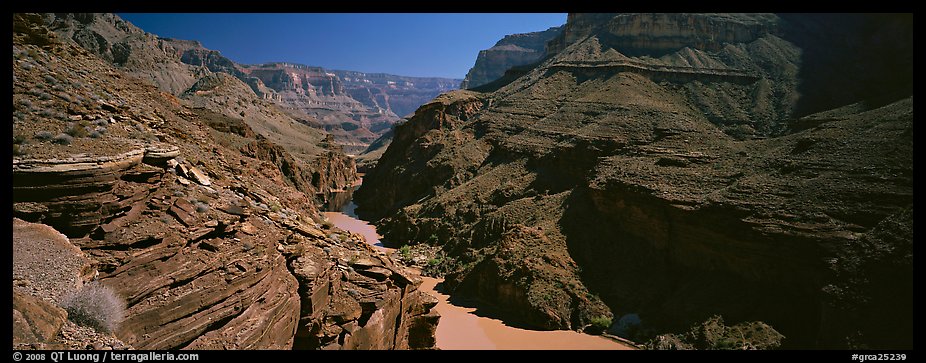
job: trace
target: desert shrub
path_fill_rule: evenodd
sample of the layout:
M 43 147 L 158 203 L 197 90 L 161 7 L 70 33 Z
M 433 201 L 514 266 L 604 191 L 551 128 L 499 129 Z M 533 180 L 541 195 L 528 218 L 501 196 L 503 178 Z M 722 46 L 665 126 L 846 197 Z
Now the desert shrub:
M 118 295 L 111 289 L 95 281 L 85 285 L 77 291 L 68 294 L 61 300 L 61 305 L 68 313 L 68 319 L 79 325 L 90 327 L 100 332 L 107 333 L 113 332 L 124 317 L 126 305 Z
M 13 144 L 22 144 L 26 142 L 26 137 L 20 134 L 18 134 L 13 136 Z
M 65 90 L 64 86 L 60 84 L 57 84 L 52 87 L 52 89 L 56 91 L 63 91 Z
M 592 331 L 600 333 L 606 330 L 610 327 L 612 323 L 612 319 L 605 316 L 596 316 L 590 320 Z
M 204 212 L 209 210 L 209 205 L 206 204 L 202 202 L 196 202 L 195 204 L 197 212 Z
M 101 133 L 98 131 L 95 130 L 89 133 L 89 137 L 94 138 L 98 138 L 102 137 L 102 133 Z
M 45 92 L 40 92 L 38 96 L 40 99 L 44 100 L 48 100 L 52 99 L 52 97 L 49 93 Z
M 19 156 L 24 154 L 25 153 L 21 145 L 19 144 L 13 144 L 12 147 L 13 148 L 12 150 L 13 156 Z
M 43 117 L 51 117 L 56 114 L 50 109 L 49 109 L 46 108 L 39 111 L 38 114 Z
M 400 255 L 402 259 L 407 260 L 411 258 L 411 247 L 408 245 L 403 245 L 399 250 Z
M 85 126 L 78 124 L 72 124 L 70 126 L 66 132 L 70 136 L 78 138 L 83 137 L 87 137 L 89 134 Z
M 32 101 L 28 99 L 22 98 L 18 101 L 17 105 L 19 106 L 18 109 L 23 110 L 28 110 L 32 109 L 33 105 Z
M 56 84 L 58 80 L 54 77 L 50 75 L 45 75 L 44 78 L 45 82 L 49 84 Z
M 51 132 L 47 131 L 40 131 L 35 134 L 34 138 L 40 140 L 47 140 L 52 139 L 53 135 Z
M 73 137 L 67 134 L 63 133 L 54 137 L 52 140 L 53 143 L 65 145 L 71 144 L 73 141 Z

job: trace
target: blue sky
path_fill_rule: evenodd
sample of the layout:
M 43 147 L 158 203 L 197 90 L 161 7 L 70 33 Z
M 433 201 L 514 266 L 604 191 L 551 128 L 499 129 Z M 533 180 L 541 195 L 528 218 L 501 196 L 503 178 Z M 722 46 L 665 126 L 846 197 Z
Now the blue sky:
M 286 61 L 334 69 L 389 73 L 399 75 L 462 78 L 474 63 L 479 50 L 489 48 L 505 35 L 545 30 L 565 23 L 566 14 L 392 14 L 134 14 L 120 13 L 118 15 L 146 31 L 164 37 L 198 40 L 207 48 L 220 51 L 223 55 L 239 63 L 250 64 L 274 61 Z

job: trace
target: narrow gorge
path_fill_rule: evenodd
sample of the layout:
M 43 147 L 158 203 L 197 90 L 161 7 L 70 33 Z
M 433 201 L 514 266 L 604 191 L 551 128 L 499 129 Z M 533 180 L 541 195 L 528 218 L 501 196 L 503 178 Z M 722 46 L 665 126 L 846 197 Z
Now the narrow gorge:
M 470 54 L 463 79 L 345 70 L 284 59 L 246 64 L 197 40 L 154 35 L 113 13 L 13 13 L 12 58 L 13 350 L 461 350 L 677 350 L 750 349 L 911 350 L 913 346 L 913 67 L 912 14 L 571 13 L 532 32 L 505 33 Z M 463 37 L 442 44 L 420 43 L 412 54 L 394 47 L 405 62 L 442 52 L 439 46 L 470 47 Z M 293 45 L 323 60 L 322 42 Z M 359 42 L 338 45 L 352 52 L 349 60 L 363 59 Z M 279 41 L 292 42 L 288 34 L 266 31 Z M 358 24 L 346 35 L 369 30 Z M 391 23 L 396 29 L 423 24 Z

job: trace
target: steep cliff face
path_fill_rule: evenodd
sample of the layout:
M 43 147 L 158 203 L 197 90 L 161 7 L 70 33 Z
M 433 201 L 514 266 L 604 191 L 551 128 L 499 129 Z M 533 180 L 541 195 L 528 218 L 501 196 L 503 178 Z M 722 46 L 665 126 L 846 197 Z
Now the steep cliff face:
M 583 329 L 595 318 L 638 314 L 643 320 L 635 340 L 684 329 L 720 313 L 729 324 L 760 320 L 784 335 L 783 347 L 912 347 L 910 216 L 912 212 L 912 100 L 910 93 L 885 105 L 856 97 L 849 106 L 795 119 L 806 90 L 818 92 L 843 85 L 805 84 L 805 74 L 832 61 L 840 67 L 859 58 L 801 57 L 809 43 L 794 43 L 788 34 L 800 17 L 784 21 L 772 15 L 614 14 L 589 16 L 571 14 L 556 55 L 490 93 L 456 92 L 421 108 L 407 123 L 395 128 L 395 138 L 355 195 L 361 216 L 376 220 L 389 241 L 399 244 L 428 243 L 442 246 L 447 285 L 457 294 L 478 296 L 501 304 L 532 326 L 559 329 Z M 912 59 L 903 16 L 869 22 L 869 34 L 893 34 L 894 45 L 879 44 L 883 57 Z M 898 260 L 875 274 L 872 266 L 893 257 Z M 867 84 L 863 77 L 850 77 L 858 88 Z M 906 92 L 902 82 L 892 89 L 895 95 Z M 898 306 L 888 314 L 878 313 L 886 305 Z M 887 322 L 858 318 L 883 315 Z
M 331 72 L 337 75 L 352 98 L 356 99 L 371 109 L 386 114 L 393 114 L 398 117 L 410 116 L 420 106 L 442 93 L 456 89 L 461 80 L 435 77 L 416 77 L 400 76 L 381 73 L 368 73 L 352 71 L 332 70 Z M 377 132 L 382 130 L 373 130 Z
M 144 349 L 287 349 L 291 348 L 394 349 L 433 348 L 433 335 L 439 316 L 431 311 L 432 299 L 416 290 L 419 282 L 408 276 L 403 267 L 373 252 L 359 236 L 321 226 L 313 192 L 335 185 L 353 165 L 327 138 L 319 146 L 327 151 L 324 168 L 302 165 L 283 147 L 277 146 L 250 128 L 248 118 L 232 117 L 192 105 L 196 102 L 220 102 L 232 90 L 249 89 L 232 76 L 201 79 L 188 95 L 193 101 L 175 98 L 144 80 L 127 75 L 95 55 L 55 35 L 46 28 L 40 15 L 15 13 L 13 41 L 13 120 L 14 148 L 13 169 L 14 217 L 45 224 L 64 233 L 78 258 L 56 259 L 59 269 L 37 268 L 35 262 L 49 263 L 47 258 L 17 244 L 16 290 L 47 301 L 43 306 L 24 297 L 16 299 L 14 330 L 22 347 L 67 347 L 60 311 L 49 306 L 76 281 L 94 279 L 113 289 L 128 304 L 126 317 L 114 334 L 129 347 Z M 35 240 L 26 228 L 16 228 L 13 240 Z M 240 105 L 248 112 L 256 105 Z M 89 270 L 79 259 L 89 261 Z M 54 245 L 42 243 L 46 251 Z
M 368 145 L 385 132 L 403 115 L 409 114 L 422 104 L 441 93 L 455 88 L 456 80 L 439 78 L 406 77 L 386 74 L 331 70 L 289 63 L 269 63 L 261 65 L 240 66 L 253 88 L 265 98 L 273 100 L 291 110 L 296 118 L 306 119 L 308 124 L 317 125 L 333 135 L 348 153 L 356 154 L 362 152 Z
M 255 78 L 272 92 L 273 96 L 264 96 L 282 106 L 293 117 L 306 124 L 318 127 L 335 136 L 348 153 L 358 153 L 378 136 L 372 129 L 379 131 L 387 127 L 398 118 L 393 114 L 370 108 L 353 98 L 345 89 L 344 85 L 336 74 L 322 68 L 286 63 L 269 63 L 260 65 L 242 66 L 245 76 Z
M 535 63 L 545 56 L 545 47 L 547 42 L 559 36 L 562 31 L 562 27 L 553 27 L 544 31 L 538 32 L 510 35 L 505 37 L 490 48 L 479 52 L 475 64 L 468 72 L 465 78 L 460 85 L 461 89 L 475 88 L 491 82 L 503 76 L 507 70 L 513 67 Z

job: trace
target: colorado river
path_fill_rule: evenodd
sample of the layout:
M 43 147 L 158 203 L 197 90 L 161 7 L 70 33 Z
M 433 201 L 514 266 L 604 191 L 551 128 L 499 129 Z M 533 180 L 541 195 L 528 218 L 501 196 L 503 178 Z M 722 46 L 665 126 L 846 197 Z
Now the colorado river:
M 421 290 L 438 298 L 438 303 L 435 308 L 441 316 L 436 333 L 437 348 L 451 350 L 481 350 L 502 349 L 535 350 L 620 350 L 635 349 L 624 344 L 607 338 L 570 331 L 544 331 L 523 329 L 510 326 L 498 319 L 477 315 L 476 310 L 484 311 L 492 309 L 458 306 L 450 302 L 449 296 L 441 292 L 437 286 L 443 279 L 422 276 Z M 374 226 L 357 218 L 354 212 L 355 204 L 351 201 L 340 207 L 341 212 L 324 212 L 323 214 L 336 228 L 362 234 L 368 243 L 387 253 L 395 250 L 383 246 L 381 239 Z M 466 304 L 476 306 L 480 304 Z

